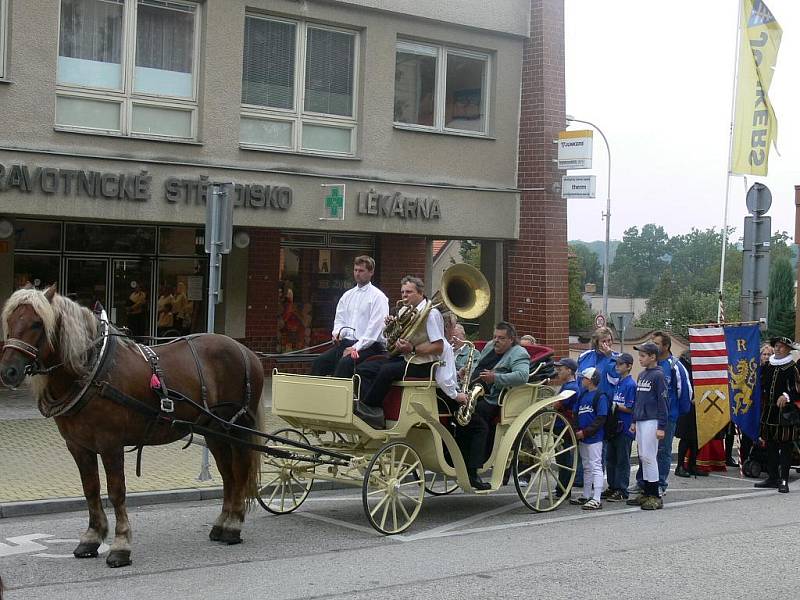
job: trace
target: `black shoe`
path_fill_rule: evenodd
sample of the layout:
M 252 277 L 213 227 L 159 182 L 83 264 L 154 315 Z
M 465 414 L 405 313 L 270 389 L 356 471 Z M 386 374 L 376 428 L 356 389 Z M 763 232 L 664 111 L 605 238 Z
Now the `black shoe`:
M 763 480 L 754 484 L 754 488 L 779 488 L 781 481 L 777 479 L 768 478 L 768 479 Z M 788 484 L 787 486 L 787 492 L 788 490 Z
M 468 473 L 470 485 L 476 490 L 483 491 L 491 489 L 491 485 L 483 481 L 477 473 L 477 470 L 470 470 L 470 472 Z
M 782 479 L 779 484 L 778 487 L 778 492 L 783 493 L 789 493 L 789 491 L 788 480 L 784 479 Z
M 680 466 L 677 466 L 674 472 L 675 476 L 679 477 L 688 478 L 692 475 L 686 469 L 679 465 Z
M 726 463 L 725 463 L 727 467 L 734 467 L 738 468 L 739 466 L 739 464 L 731 459 L 726 459 Z
M 358 417 L 374 429 L 385 429 L 384 411 L 380 408 L 369 406 L 360 401 L 355 404 L 354 411 L 354 415 Z

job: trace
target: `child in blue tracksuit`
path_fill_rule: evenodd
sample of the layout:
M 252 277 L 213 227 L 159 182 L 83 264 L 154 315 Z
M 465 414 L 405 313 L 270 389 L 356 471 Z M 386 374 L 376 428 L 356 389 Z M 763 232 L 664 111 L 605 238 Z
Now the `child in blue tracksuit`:
M 648 342 L 634 348 L 639 351 L 639 363 L 645 370 L 640 373 L 637 383 L 637 390 L 634 408 L 632 429 L 635 433 L 644 479 L 644 492 L 636 498 L 628 500 L 627 504 L 638 505 L 645 510 L 654 510 L 663 508 L 663 502 L 660 496 L 657 458 L 658 444 L 665 436 L 668 418 L 668 394 L 662 369 L 658 366 L 657 357 L 659 350 L 655 343 Z
M 628 488 L 630 477 L 630 459 L 632 443 L 634 436 L 630 429 L 632 423 L 637 385 L 630 374 L 633 363 L 633 357 L 628 353 L 623 353 L 617 358 L 616 369 L 619 375 L 619 380 L 614 389 L 611 409 L 616 412 L 618 421 L 616 431 L 607 438 L 606 475 L 608 483 L 607 500 L 613 502 L 622 501 L 628 499 Z
M 583 465 L 583 495 L 579 498 L 569 500 L 571 504 L 582 505 L 584 510 L 596 510 L 602 508 L 601 497 L 603 485 L 602 451 L 603 445 L 604 431 L 603 427 L 608 413 L 608 400 L 606 395 L 598 392 L 601 374 L 595 367 L 589 367 L 580 373 L 583 390 L 576 404 L 576 436 L 579 441 L 579 451 Z
M 569 398 L 560 402 L 557 409 L 574 425 L 575 404 L 579 395 L 578 383 L 576 380 L 577 362 L 570 358 L 564 358 L 554 363 L 557 376 L 552 380 L 548 380 L 546 384 L 561 384 L 560 392 L 571 391 L 575 393 Z M 556 484 L 555 495 L 559 499 L 566 491 L 571 478 L 572 452 L 556 455 L 556 461 L 559 466 L 558 480 Z M 555 433 L 561 433 L 559 428 Z

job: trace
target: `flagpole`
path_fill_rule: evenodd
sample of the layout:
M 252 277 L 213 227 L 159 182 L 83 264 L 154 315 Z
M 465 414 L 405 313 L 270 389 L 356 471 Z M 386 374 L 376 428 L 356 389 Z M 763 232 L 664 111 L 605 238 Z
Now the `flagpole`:
M 739 52 L 741 44 L 742 26 L 741 22 L 742 10 L 742 0 L 736 0 L 738 13 L 737 20 L 737 30 L 735 38 L 734 69 L 733 84 L 731 98 L 731 114 L 729 134 L 729 149 L 727 165 L 726 186 L 723 216 L 722 244 L 718 304 L 717 323 L 722 322 L 723 318 L 723 292 L 725 265 L 727 242 L 728 214 L 730 183 L 730 179 L 733 174 L 731 168 L 733 145 L 733 137 L 735 122 L 735 110 L 739 60 Z

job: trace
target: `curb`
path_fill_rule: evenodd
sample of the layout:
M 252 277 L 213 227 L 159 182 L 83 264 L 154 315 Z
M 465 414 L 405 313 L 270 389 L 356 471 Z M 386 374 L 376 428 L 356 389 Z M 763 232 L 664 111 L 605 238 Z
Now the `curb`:
M 0 503 L 0 519 L 72 512 L 81 512 L 86 511 L 86 500 L 81 497 L 70 497 Z M 203 488 L 167 490 L 127 493 L 126 504 L 127 508 L 184 502 L 192 502 L 223 499 L 223 488 L 219 486 Z M 355 486 L 334 482 L 314 482 L 312 491 L 317 492 L 352 488 Z M 113 509 L 107 495 L 101 495 L 101 503 L 104 510 Z

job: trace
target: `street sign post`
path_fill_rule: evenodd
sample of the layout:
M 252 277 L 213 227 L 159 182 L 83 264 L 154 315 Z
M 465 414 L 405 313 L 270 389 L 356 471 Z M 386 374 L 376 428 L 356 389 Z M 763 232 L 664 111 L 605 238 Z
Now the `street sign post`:
M 208 303 L 207 333 L 214 333 L 215 313 L 216 304 L 220 302 L 222 254 L 227 254 L 231 252 L 233 221 L 233 204 L 232 183 L 215 183 L 211 187 L 207 202 L 205 234 L 205 252 L 209 254 Z M 202 456 L 201 469 L 197 480 L 204 481 L 211 479 L 209 467 L 209 449 L 204 445 Z
M 634 312 L 612 312 L 610 315 L 612 322 L 615 326 L 616 329 L 619 334 L 620 348 L 620 352 L 624 352 L 624 338 L 625 331 L 634 318 Z
M 742 321 L 760 321 L 766 325 L 768 315 L 768 306 L 771 230 L 771 217 L 765 215 L 771 206 L 772 196 L 770 190 L 762 183 L 755 183 L 748 191 L 746 197 L 746 205 L 751 214 L 745 217 L 744 229 L 741 295 L 740 304 Z

